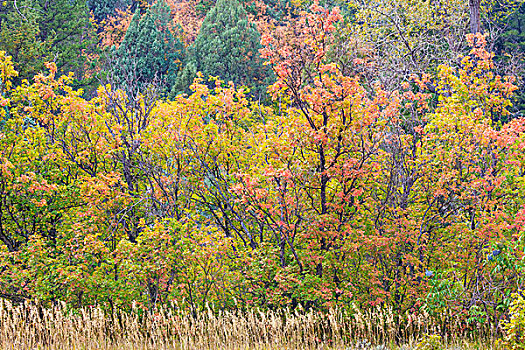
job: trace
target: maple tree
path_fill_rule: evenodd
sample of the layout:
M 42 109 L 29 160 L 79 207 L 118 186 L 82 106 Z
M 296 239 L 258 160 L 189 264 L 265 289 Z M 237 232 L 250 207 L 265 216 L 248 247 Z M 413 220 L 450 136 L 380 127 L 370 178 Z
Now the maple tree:
M 184 33 L 184 39 L 183 41 L 186 47 L 190 46 L 194 42 L 197 37 L 200 27 L 204 18 L 198 14 L 197 8 L 198 2 L 197 0 L 190 0 L 184 1 L 170 0 L 168 3 L 172 9 L 173 19 L 174 23 L 178 24 L 182 29 Z
M 100 45 L 104 50 L 110 49 L 114 46 L 117 50 L 124 39 L 124 38 L 128 28 L 133 18 L 134 13 L 129 9 L 125 10 L 121 10 L 117 9 L 115 16 L 108 16 L 105 21 L 103 28 L 99 34 Z
M 260 39 L 241 4 L 220 0 L 203 25 L 194 45 L 202 55 L 206 50 L 221 49 L 226 34 L 237 39 L 239 28 L 250 28 L 250 48 L 259 62 L 229 63 L 247 75 L 263 64 L 275 77 L 267 92 L 271 100 L 261 104 L 243 85 L 254 87 L 246 80 L 214 70 L 211 55 L 183 68 L 183 43 L 190 44 L 192 31 L 176 32 L 175 3 L 142 4 L 132 20 L 128 11 L 106 19 L 115 32 L 100 32 L 104 46 L 114 45 L 122 60 L 118 69 L 137 70 L 138 77 L 101 85 L 89 100 L 75 85 L 75 73 L 62 75 L 57 63 L 50 63 L 30 81 L 19 79 L 12 57 L 0 50 L 1 105 L 0 152 L 0 296 L 17 301 L 36 299 L 48 304 L 62 299 L 75 307 L 98 304 L 108 308 L 153 308 L 175 302 L 187 310 L 261 307 L 270 308 L 306 306 L 318 309 L 387 306 L 400 316 L 424 311 L 433 316 L 447 309 L 475 330 L 477 322 L 498 323 L 509 304 L 509 292 L 523 287 L 523 236 L 525 217 L 523 194 L 525 119 L 511 117 L 513 95 L 517 88 L 513 77 L 499 75 L 490 47 L 491 34 L 469 34 L 454 48 L 437 47 L 429 54 L 429 46 L 445 35 L 447 40 L 462 36 L 464 28 L 444 25 L 453 17 L 442 13 L 442 22 L 432 21 L 442 11 L 453 11 L 466 24 L 466 7 L 447 9 L 422 2 L 358 2 L 350 23 L 336 6 L 328 10 L 316 2 L 297 4 L 301 10 L 281 22 L 269 20 Z M 229 4 L 233 19 L 211 38 L 201 36 L 217 28 L 218 9 Z M 197 77 L 183 95 L 176 91 L 169 97 L 156 75 L 173 85 Z M 127 67 L 125 57 L 144 60 Z M 386 19 L 404 26 L 387 29 Z M 194 22 L 193 8 L 183 15 Z M 146 37 L 155 37 L 154 45 L 146 45 Z M 391 57 L 380 56 L 390 50 Z

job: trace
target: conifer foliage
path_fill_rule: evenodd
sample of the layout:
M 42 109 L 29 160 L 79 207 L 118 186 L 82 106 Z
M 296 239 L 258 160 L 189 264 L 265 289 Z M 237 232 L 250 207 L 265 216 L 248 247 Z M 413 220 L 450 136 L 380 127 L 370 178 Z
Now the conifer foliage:
M 217 76 L 226 81 L 231 81 L 237 85 L 244 85 L 250 87 L 257 94 L 264 91 L 264 82 L 268 74 L 259 55 L 260 43 L 260 34 L 254 24 L 249 21 L 246 11 L 240 2 L 236 0 L 219 0 L 206 16 L 194 45 L 193 61 L 198 71 L 202 72 L 205 77 L 212 76 Z
M 141 89 L 152 83 L 161 86 L 163 90 L 171 87 L 174 83 L 184 58 L 184 48 L 181 40 L 175 37 L 170 26 L 170 10 L 165 2 L 162 0 L 157 2 L 147 9 L 142 16 L 140 8 L 138 8 L 119 48 L 113 50 L 115 57 L 113 64 L 113 75 L 115 79 L 115 83 L 125 88 L 129 92 L 132 86 Z
M 120 9 L 123 10 L 127 7 L 133 4 L 133 0 L 87 0 L 87 4 L 89 9 L 92 13 L 94 17 L 97 21 L 101 21 L 105 19 L 109 16 L 114 14 L 116 9 Z
M 77 80 L 75 84 L 77 87 L 86 85 L 85 74 L 87 55 L 95 50 L 96 42 L 95 32 L 89 21 L 89 15 L 85 0 L 49 0 L 45 1 L 29 0 L 20 0 L 16 2 L 3 2 L 0 6 L 1 23 L 0 46 L 12 55 L 19 64 L 20 79 L 30 79 L 44 68 L 44 62 L 56 62 L 58 73 L 65 74 L 72 72 Z
M 521 115 L 525 115 L 525 24 L 525 2 L 521 2 L 514 11 L 507 15 L 500 13 L 504 12 L 505 8 L 501 9 L 502 6 L 496 6 L 491 16 L 505 23 L 499 23 L 501 27 L 505 29 L 495 46 L 495 52 L 498 63 L 506 68 L 510 67 L 515 69 L 519 79 L 519 90 L 516 94 L 514 106 L 514 111 Z

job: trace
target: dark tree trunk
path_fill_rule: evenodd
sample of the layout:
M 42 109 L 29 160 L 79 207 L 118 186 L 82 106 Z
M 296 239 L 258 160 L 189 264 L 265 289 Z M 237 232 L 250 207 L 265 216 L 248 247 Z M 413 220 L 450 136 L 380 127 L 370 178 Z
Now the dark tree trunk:
M 470 20 L 470 30 L 473 34 L 481 32 L 480 8 L 480 4 L 481 0 L 469 0 Z

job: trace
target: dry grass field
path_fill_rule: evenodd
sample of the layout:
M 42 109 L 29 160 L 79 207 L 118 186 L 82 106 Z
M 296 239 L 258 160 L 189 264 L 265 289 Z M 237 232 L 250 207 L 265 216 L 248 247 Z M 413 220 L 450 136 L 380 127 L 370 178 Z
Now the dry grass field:
M 34 305 L 16 305 L 0 300 L 0 349 L 84 349 L 130 349 L 266 349 L 430 349 L 496 349 L 497 340 L 490 334 L 495 334 L 494 330 L 480 327 L 477 335 L 460 336 L 461 324 L 456 324 L 444 314 L 441 322 L 429 322 L 430 318 L 423 315 L 416 317 L 408 317 L 408 321 L 403 321 L 388 310 L 378 309 L 364 313 L 357 310 L 351 314 L 338 310 L 322 313 L 311 311 L 272 311 L 224 312 L 214 313 L 209 310 L 198 312 L 191 316 L 175 307 L 169 310 L 163 309 L 143 314 L 137 311 L 129 313 L 117 311 L 105 313 L 98 307 L 81 309 L 75 312 L 68 312 L 64 303 L 51 308 L 44 308 Z M 436 335 L 446 333 L 454 336 L 443 337 Z

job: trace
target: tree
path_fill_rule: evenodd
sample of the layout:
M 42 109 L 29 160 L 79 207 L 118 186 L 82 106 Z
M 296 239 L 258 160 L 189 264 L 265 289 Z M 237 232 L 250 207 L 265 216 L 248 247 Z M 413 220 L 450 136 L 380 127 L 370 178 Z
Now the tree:
M 52 0 L 44 2 L 40 2 L 40 10 L 43 14 L 39 21 L 41 39 L 45 42 L 46 48 L 49 52 L 43 62 L 55 62 L 57 66 L 59 75 L 66 74 L 73 72 L 79 86 L 83 85 L 88 82 L 82 82 L 86 68 L 85 65 L 87 61 L 86 54 L 95 49 L 97 39 L 95 34 L 94 29 L 90 23 L 86 3 L 82 0 Z
M 197 36 L 204 17 L 199 15 L 197 10 L 198 0 L 167 0 L 172 10 L 173 18 L 174 23 L 180 25 L 183 31 L 183 40 L 186 47 L 187 47 L 194 43 Z
M 470 22 L 470 29 L 471 33 L 475 34 L 476 33 L 481 32 L 481 20 L 480 16 L 481 6 L 481 0 L 469 0 Z
M 170 9 L 163 0 L 159 0 L 141 15 L 140 9 L 137 9 L 124 38 L 118 49 L 113 49 L 115 60 L 112 69 L 115 83 L 124 87 L 129 93 L 134 86 L 139 90 L 144 88 L 153 83 L 157 84 L 163 89 L 169 89 L 173 86 L 184 59 L 184 48 L 181 40 L 173 35 L 170 20 Z
M 402 83 L 408 81 L 409 75 L 435 72 L 439 64 L 453 64 L 458 56 L 466 50 L 464 36 L 468 30 L 468 7 L 464 0 L 438 0 L 434 1 L 420 0 L 353 0 L 348 3 L 352 10 L 345 27 L 338 36 L 339 43 L 334 50 L 338 58 L 344 60 L 348 70 L 352 70 L 368 84 L 379 83 L 387 90 L 394 90 Z M 354 65 L 356 61 L 364 64 Z
M 104 50 L 110 50 L 114 46 L 117 50 L 124 39 L 124 38 L 133 18 L 134 14 L 129 8 L 125 11 L 117 9 L 115 16 L 108 16 L 104 22 L 104 25 L 102 29 L 99 34 L 100 41 L 99 46 Z
M 28 9 L 29 1 L 21 1 L 17 3 L 21 8 L 16 9 L 13 2 L 0 4 L 1 21 L 0 42 L 0 47 L 11 55 L 18 68 L 20 79 L 32 77 L 36 72 L 43 68 L 43 64 L 41 58 L 44 53 L 44 44 L 40 38 L 40 32 L 39 25 L 40 13 Z
M 93 14 L 94 18 L 99 22 L 105 20 L 109 15 L 114 15 L 117 9 L 124 10 L 133 4 L 133 0 L 87 0 L 87 5 L 89 9 Z
M 202 25 L 198 36 L 192 48 L 193 52 L 190 61 L 195 63 L 197 70 L 202 72 L 205 77 L 216 76 L 225 81 L 231 81 L 235 84 L 247 86 L 252 89 L 255 95 L 260 95 L 263 91 L 268 76 L 268 72 L 263 65 L 259 55 L 260 43 L 260 35 L 253 23 L 249 22 L 246 12 L 241 3 L 236 0 L 219 0 L 206 16 Z
M 521 1 L 512 2 L 515 8 L 510 10 L 502 6 L 498 7 L 494 6 L 489 16 L 495 19 L 499 19 L 496 23 L 501 30 L 501 34 L 497 39 L 494 46 L 495 55 L 495 59 L 501 70 L 517 76 L 520 89 L 516 94 L 513 111 L 525 116 L 525 3 Z
M 76 87 L 84 87 L 92 83 L 86 73 L 89 53 L 95 52 L 97 39 L 94 29 L 89 20 L 89 16 L 85 1 L 81 0 L 52 0 L 46 1 L 23 0 L 1 5 L 2 19 L 2 25 L 0 37 L 0 48 L 5 50 L 19 61 L 20 79 L 30 79 L 44 68 L 44 62 L 56 62 L 59 75 L 74 71 L 75 83 Z
M 488 304 L 496 304 L 504 298 L 503 291 L 494 285 L 509 286 L 518 276 L 514 269 L 491 275 L 489 269 L 483 269 L 483 250 L 498 240 L 508 242 L 512 236 L 502 213 L 495 213 L 495 203 L 510 203 L 504 196 L 518 186 L 514 181 L 505 182 L 507 171 L 507 154 L 514 154 L 516 141 L 523 129 L 523 119 L 498 132 L 492 120 L 508 115 L 509 97 L 515 89 L 511 78 L 494 75 L 491 54 L 484 50 L 486 37 L 470 35 L 466 37 L 473 50 L 455 66 L 440 65 L 435 81 L 429 81 L 428 75 L 399 86 L 399 91 L 384 91 L 377 83 L 369 93 L 359 83 L 359 77 L 349 76 L 343 60 L 331 64 L 334 38 L 327 34 L 336 30 L 340 16 L 314 4 L 293 28 L 264 37 L 264 56 L 274 68 L 278 81 L 268 89 L 275 98 L 289 99 L 292 105 L 284 109 L 290 114 L 267 128 L 269 145 L 259 167 L 264 173 L 246 174 L 234 189 L 244 196 L 242 203 L 282 236 L 281 260 L 293 289 L 301 291 L 316 303 L 343 300 L 350 295 L 358 296 L 356 302 L 389 304 L 398 310 L 414 307 L 417 296 L 428 293 L 428 277 L 436 270 L 448 274 L 448 266 L 456 266 L 468 288 L 483 279 L 483 292 L 472 287 L 454 307 L 458 309 L 471 306 L 481 299 Z M 436 109 L 430 104 L 431 95 L 426 93 L 427 85 L 437 86 L 438 102 Z M 484 310 L 495 320 L 498 313 Z M 486 294 L 492 288 L 498 288 L 498 293 Z M 502 205 L 502 210 L 519 207 Z M 326 293 L 319 292 L 319 286 L 326 287 Z M 314 280 L 315 287 L 306 282 Z
M 504 292 L 523 286 L 523 235 L 525 231 L 524 180 L 525 117 L 505 122 L 510 113 L 514 79 L 496 74 L 493 55 L 485 49 L 490 32 L 466 35 L 470 51 L 431 70 L 431 64 L 406 69 L 406 82 L 393 81 L 391 90 L 360 75 L 359 66 L 371 64 L 366 50 L 352 61 L 338 40 L 346 25 L 338 8 L 327 10 L 315 2 L 310 8 L 263 37 L 261 54 L 278 79 L 268 90 L 275 103 L 268 106 L 258 104 L 241 88 L 217 80 L 211 89 L 191 63 L 179 75 L 185 79 L 197 74 L 189 92 L 168 100 L 157 94 L 157 74 L 141 81 L 134 72 L 140 51 L 121 83 L 127 91 L 105 84 L 88 100 L 71 86 L 72 76 L 58 77 L 55 63 L 45 64 L 50 74 L 39 74 L 31 82 L 17 83 L 11 58 L 0 51 L 0 116 L 7 120 L 0 132 L 0 295 L 16 300 L 35 298 L 45 301 L 64 300 L 79 306 L 108 303 L 110 308 L 127 308 L 135 301 L 150 308 L 176 300 L 181 307 L 205 308 L 207 303 L 221 308 L 259 306 L 272 308 L 299 303 L 321 308 L 353 305 L 391 307 L 401 321 L 409 310 L 423 307 L 432 314 L 441 314 L 445 308 L 467 317 L 460 320 L 499 319 L 508 297 Z M 431 26 L 434 9 L 420 3 L 421 21 L 404 23 L 414 30 L 407 36 L 398 28 L 389 33 L 379 12 L 372 22 L 376 37 L 388 34 L 407 40 L 397 47 L 392 39 L 386 47 L 427 57 L 417 33 L 420 27 L 435 40 L 443 28 Z M 146 18 L 158 10 L 159 2 L 136 17 L 130 32 L 142 35 L 139 23 L 156 35 L 161 22 Z M 409 2 L 396 2 L 403 9 L 389 12 L 393 24 L 411 20 Z M 136 44 L 129 33 L 124 44 L 141 51 L 147 47 Z M 468 13 L 464 4 L 464 31 L 468 26 Z M 144 52 L 147 57 L 161 51 Z

